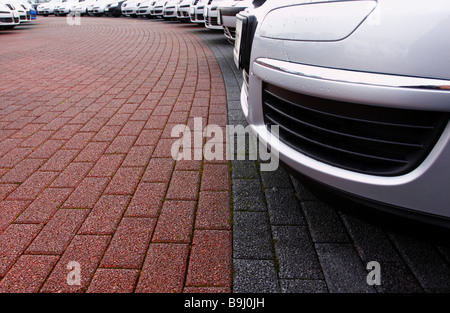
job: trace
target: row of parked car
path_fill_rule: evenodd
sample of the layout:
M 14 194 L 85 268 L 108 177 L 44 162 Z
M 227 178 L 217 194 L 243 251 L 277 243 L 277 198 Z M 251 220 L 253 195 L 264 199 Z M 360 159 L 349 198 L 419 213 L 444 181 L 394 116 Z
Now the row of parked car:
M 26 24 L 37 18 L 37 13 L 35 8 L 32 3 L 24 0 L 0 0 L 0 29 L 11 29 L 21 24 Z
M 59 16 L 68 14 L 74 12 L 84 15 L 95 16 L 100 16 L 104 15 L 117 17 L 122 16 L 153 18 L 176 19 L 183 21 L 203 24 L 210 29 L 223 29 L 225 36 L 231 40 L 234 40 L 236 18 L 236 14 L 246 8 L 254 5 L 254 3 L 261 3 L 265 0 L 173 0 L 95 0 L 51 0 L 48 2 L 39 4 L 36 9 L 38 14 L 43 16 L 54 15 Z

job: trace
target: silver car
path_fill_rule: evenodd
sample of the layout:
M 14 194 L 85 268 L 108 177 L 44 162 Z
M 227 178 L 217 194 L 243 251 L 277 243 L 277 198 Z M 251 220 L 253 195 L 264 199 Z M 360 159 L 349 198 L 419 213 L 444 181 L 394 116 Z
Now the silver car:
M 200 24 L 204 24 L 204 8 L 207 1 L 208 0 L 193 0 L 190 6 L 190 11 L 189 13 L 191 22 Z
M 241 105 L 252 131 L 279 156 L 280 161 L 305 181 L 352 201 L 384 210 L 400 215 L 449 226 L 450 210 L 450 126 L 449 122 L 450 102 L 450 40 L 448 34 L 450 27 L 450 8 L 448 0 L 435 0 L 432 4 L 422 0 L 334 1 L 330 2 L 289 0 L 283 2 L 268 0 L 261 7 L 238 14 L 237 30 L 234 54 L 236 63 L 244 72 L 244 82 L 241 94 Z
M 190 22 L 190 14 L 189 16 L 191 2 L 193 2 L 190 0 L 178 0 L 176 7 L 177 17 L 180 21 L 183 21 Z
M 8 1 L 4 0 L 0 0 L 0 29 L 12 29 L 16 26 L 20 24 L 19 14 L 14 4 Z
M 219 30 L 223 30 L 223 26 L 218 22 L 218 16 L 217 12 L 219 4 L 224 0 L 208 0 L 207 4 L 204 9 L 204 13 L 205 27 L 209 29 Z
M 236 15 L 247 8 L 253 8 L 253 0 L 225 0 L 220 2 L 217 9 L 218 24 L 222 25 L 224 30 L 224 34 L 232 43 L 235 39 L 236 21 Z

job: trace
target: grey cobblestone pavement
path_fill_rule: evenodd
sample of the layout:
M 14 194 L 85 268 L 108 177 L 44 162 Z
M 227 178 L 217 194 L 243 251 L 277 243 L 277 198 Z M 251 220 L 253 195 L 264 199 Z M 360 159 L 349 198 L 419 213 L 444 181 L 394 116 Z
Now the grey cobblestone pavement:
M 259 161 L 245 160 L 232 160 L 233 236 L 233 292 L 277 293 L 328 292 L 338 293 L 413 292 L 450 292 L 450 245 L 447 238 L 422 237 L 424 230 L 412 230 L 420 236 L 411 235 L 411 229 L 394 229 L 383 224 L 374 223 L 324 203 L 307 190 L 304 186 L 281 167 L 276 172 L 261 172 Z M 220 32 L 203 31 L 195 30 L 211 48 L 222 70 L 227 90 L 229 124 L 247 126 L 241 111 L 239 98 L 242 75 L 233 64 L 232 51 L 233 47 Z M 366 281 L 369 271 L 366 267 L 369 261 L 376 261 L 380 263 L 381 284 L 371 286 Z

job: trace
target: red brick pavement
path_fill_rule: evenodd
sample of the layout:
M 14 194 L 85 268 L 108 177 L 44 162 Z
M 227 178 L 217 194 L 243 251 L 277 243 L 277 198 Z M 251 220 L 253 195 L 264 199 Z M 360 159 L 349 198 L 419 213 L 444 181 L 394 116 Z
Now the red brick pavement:
M 226 95 L 222 74 L 213 54 L 203 41 L 193 32 L 199 26 L 173 22 L 89 17 L 81 18 L 81 26 L 69 26 L 63 17 L 39 17 L 35 28 L 0 33 L 0 65 L 2 74 L 0 95 L 0 292 L 231 292 L 231 238 L 230 175 L 228 162 L 173 160 L 170 150 L 175 140 L 170 133 L 172 127 L 179 123 L 191 125 L 194 117 L 203 117 L 205 126 L 208 120 L 223 126 L 226 122 Z M 80 264 L 80 285 L 69 285 L 67 278 L 73 268 L 67 266 L 74 261 Z

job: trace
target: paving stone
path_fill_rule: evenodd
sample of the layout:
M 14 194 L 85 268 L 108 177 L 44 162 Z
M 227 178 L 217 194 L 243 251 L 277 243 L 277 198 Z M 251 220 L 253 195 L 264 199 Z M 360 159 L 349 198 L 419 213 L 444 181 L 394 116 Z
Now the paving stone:
M 280 279 L 281 293 L 304 293 L 308 294 L 315 293 L 328 293 L 328 289 L 324 280 L 311 280 L 289 279 Z
M 169 188 L 166 195 L 166 199 L 183 200 L 198 200 L 198 195 L 200 179 L 200 173 L 196 171 L 177 171 L 173 173 Z
M 0 293 L 36 293 L 59 258 L 55 256 L 35 255 L 22 255 L 16 262 L 12 268 L 2 280 L 0 283 Z
M 139 182 L 141 175 L 143 172 L 143 167 L 120 167 L 114 175 L 103 193 L 108 194 L 126 194 L 130 195 L 133 194 Z
M 22 223 L 46 223 L 53 216 L 56 211 L 67 198 L 74 189 L 68 188 L 47 188 L 18 216 L 15 222 Z
M 380 285 L 375 285 L 376 290 L 381 293 L 421 293 L 425 292 L 414 275 L 404 262 L 380 262 Z
M 27 249 L 26 252 L 32 254 L 62 254 L 72 239 L 78 229 L 81 225 L 84 219 L 88 214 L 87 210 L 77 209 L 67 209 L 65 210 L 58 210 L 55 214 L 45 226 L 39 234 L 33 241 Z
M 384 261 L 389 262 L 400 262 L 400 257 L 396 249 L 390 240 L 386 232 L 382 229 L 369 223 L 348 215 L 342 215 L 344 223 L 363 261 L 366 262 L 375 261 L 380 262 Z
M 99 268 L 96 272 L 88 288 L 87 293 L 130 293 L 134 291 L 134 287 L 138 278 L 139 274 L 139 270 L 121 269 L 105 269 Z
M 232 233 L 228 230 L 194 230 L 193 244 L 186 279 L 186 286 L 201 286 L 222 287 L 231 285 L 232 275 Z
M 431 244 L 425 241 L 415 240 L 407 236 L 391 232 L 389 235 L 403 258 L 419 281 L 423 288 L 429 291 L 450 291 L 450 268 L 447 262 Z
M 113 235 L 123 215 L 130 198 L 128 195 L 102 195 L 88 215 L 78 232 L 78 234 L 105 235 Z
M 62 206 L 62 208 L 92 208 L 100 197 L 102 193 L 106 187 L 109 181 L 109 179 L 105 177 L 85 177 L 65 202 Z
M 204 164 L 203 169 L 202 179 L 201 186 L 201 191 L 229 191 L 231 188 L 231 182 L 229 164 Z
M 37 171 L 31 175 L 28 179 L 13 191 L 5 200 L 34 200 L 41 192 L 43 190 L 54 180 L 57 175 L 57 172 L 43 172 Z
M 191 240 L 191 236 L 193 227 L 195 208 L 196 203 L 193 201 L 173 201 L 169 200 L 164 202 L 164 203 L 159 216 L 155 231 L 152 238 L 152 242 L 162 242 L 185 243 L 189 243 Z
M 274 257 L 272 243 L 272 236 L 268 217 L 266 212 L 245 212 L 235 211 L 233 217 L 233 258 L 260 259 L 273 259 Z
M 310 237 L 307 227 L 303 226 L 272 226 L 275 252 L 279 263 L 279 277 L 289 279 L 323 279 L 323 275 L 315 251 L 314 246 Z
M 233 263 L 234 267 L 233 292 L 236 293 L 279 293 L 280 289 L 274 260 L 259 260 L 235 259 Z
M 141 181 L 138 186 L 126 211 L 125 216 L 134 217 L 158 217 L 166 194 L 167 187 L 167 183 L 150 183 Z
M 267 204 L 271 225 L 306 225 L 306 223 L 302 213 L 301 208 L 295 195 L 292 189 L 279 189 L 275 187 L 269 189 L 265 189 Z
M 326 282 L 330 292 L 335 293 L 371 293 L 375 292 L 375 288 L 367 284 L 367 273 L 364 265 L 361 261 L 356 252 L 350 244 L 343 244 L 339 243 L 335 244 L 323 243 L 316 244 L 316 249 Z
M 259 176 L 257 168 L 256 163 L 255 161 L 247 160 L 233 160 L 231 161 L 232 167 L 232 178 L 235 179 L 241 179 L 239 178 L 248 179 L 257 179 Z
M 232 216 L 230 198 L 230 192 L 215 192 L 205 191 L 200 193 L 198 204 L 195 228 L 198 229 L 231 229 L 232 225 Z
M 256 179 L 234 179 L 232 182 L 233 186 L 232 187 L 234 211 L 267 211 L 267 208 L 264 195 L 260 181 Z
M 19 216 L 30 203 L 32 201 L 30 201 L 11 200 L 13 201 L 1 201 L 0 204 L 0 213 L 1 211 L 0 220 L 0 233 L 1 233 L 15 220 L 17 216 Z
M 0 277 L 3 277 L 14 263 L 20 256 L 26 248 L 40 231 L 42 227 L 37 224 L 11 224 L 0 236 Z
M 266 188 L 274 188 L 272 187 L 281 188 L 292 188 L 290 177 L 286 170 L 282 167 L 278 167 L 278 169 L 274 171 L 261 171 L 261 177 L 263 185 Z
M 158 293 L 181 292 L 183 288 L 183 284 L 188 256 L 189 249 L 188 245 L 184 244 L 158 243 L 151 243 L 149 249 L 148 253 L 144 263 L 137 287 L 135 292 L 143 293 L 156 292 Z
M 342 223 L 338 214 L 335 209 L 322 202 L 313 201 L 315 202 L 303 202 L 302 207 L 314 242 L 350 242 L 345 228 Z
M 40 290 L 40 292 L 65 293 L 74 292 L 82 292 L 86 290 L 90 281 L 91 280 L 104 252 L 105 251 L 110 240 L 109 236 L 76 235 L 71 242 L 67 249 L 62 256 Z M 71 285 L 67 283 L 69 272 L 75 269 L 71 262 L 76 262 L 76 263 L 80 270 L 80 284 Z
M 104 256 L 101 262 L 101 267 L 114 268 L 121 268 L 138 269 L 141 267 L 155 224 L 155 219 L 147 218 L 123 218 L 120 223 Z

